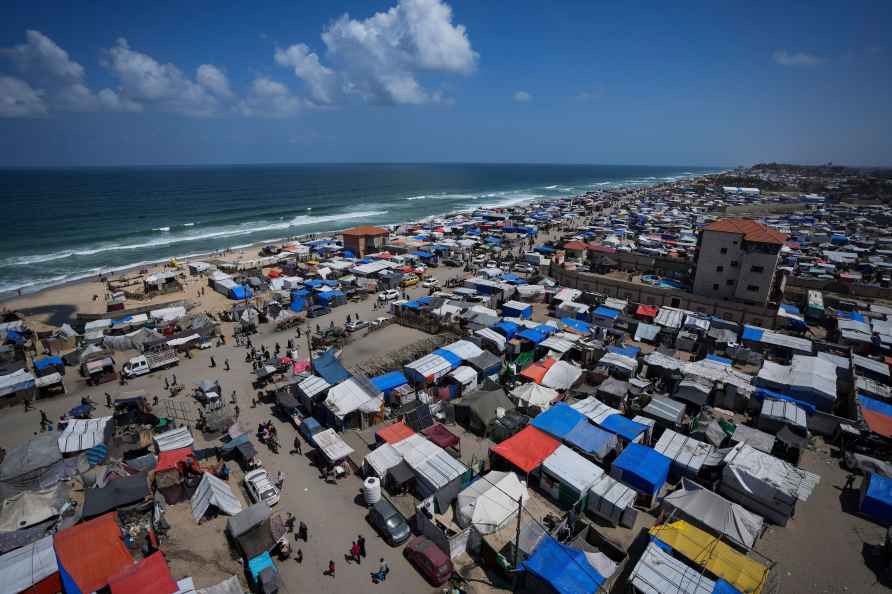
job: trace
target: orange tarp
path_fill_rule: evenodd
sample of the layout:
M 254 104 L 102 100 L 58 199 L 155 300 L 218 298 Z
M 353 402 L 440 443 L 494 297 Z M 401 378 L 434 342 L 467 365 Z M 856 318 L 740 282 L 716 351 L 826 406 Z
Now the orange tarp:
M 64 529 L 54 536 L 54 546 L 59 566 L 75 583 L 81 592 L 95 592 L 107 585 L 110 577 L 132 566 L 133 560 L 122 540 L 120 528 L 116 520 L 116 512 L 111 512 L 92 520 Z
M 529 473 L 537 467 L 556 450 L 560 442 L 535 427 L 527 426 L 520 432 L 492 448 L 491 451 L 525 472 Z
M 406 425 L 402 420 L 398 422 L 383 428 L 377 431 L 375 434 L 385 442 L 391 444 L 399 442 L 415 433 L 410 427 Z
M 550 367 L 554 365 L 555 360 L 549 357 L 542 361 L 534 363 L 530 365 L 520 373 L 521 376 L 539 384 Z
M 190 447 L 186 447 L 162 452 L 159 454 L 158 461 L 154 470 L 158 472 L 175 468 L 180 461 L 185 461 L 185 459 L 193 454 L 193 449 Z
M 172 594 L 178 591 L 177 583 L 173 580 L 167 564 L 161 552 L 157 552 L 108 579 L 112 594 Z
M 861 413 L 870 430 L 875 433 L 887 438 L 892 437 L 892 417 L 887 416 L 878 412 L 873 411 L 865 407 L 860 407 Z

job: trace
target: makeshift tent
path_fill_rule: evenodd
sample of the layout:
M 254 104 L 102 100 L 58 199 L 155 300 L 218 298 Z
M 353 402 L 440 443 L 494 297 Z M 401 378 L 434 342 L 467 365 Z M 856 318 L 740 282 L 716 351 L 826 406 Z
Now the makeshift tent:
M 830 411 L 833 407 L 837 397 L 837 367 L 831 362 L 819 357 L 809 357 L 801 355 L 794 355 L 789 366 L 780 365 L 771 361 L 765 361 L 754 383 L 807 402 L 815 406 L 821 411 Z
M 445 511 L 451 502 L 457 495 L 461 485 L 461 478 L 467 470 L 463 464 L 443 449 L 421 436 L 416 434 L 394 445 L 400 453 L 415 475 L 419 494 L 423 499 L 434 494 L 438 511 Z
M 435 381 L 453 369 L 454 367 L 452 363 L 444 357 L 437 354 L 432 353 L 404 366 L 408 377 L 417 382 Z
M 535 383 L 526 383 L 518 386 L 511 391 L 511 396 L 518 400 L 518 406 L 528 407 L 534 406 L 545 409 L 560 396 L 557 391 L 547 387 L 541 386 Z
M 860 503 L 860 509 L 861 513 L 884 526 L 892 526 L 892 479 L 878 474 L 868 473 L 862 485 Z
M 716 576 L 728 582 L 742 594 L 759 593 L 768 578 L 768 568 L 755 560 L 737 551 L 719 539 L 682 520 L 656 526 L 650 529 L 651 535 L 685 557 L 695 565 L 704 568 Z
M 556 594 L 590 594 L 598 591 L 605 580 L 609 576 L 603 576 L 591 563 L 588 556 L 584 551 L 567 546 L 560 543 L 550 536 L 546 535 L 540 542 L 532 554 L 522 565 L 524 570 L 533 574 L 549 585 Z
M 195 442 L 188 427 L 185 426 L 157 435 L 153 438 L 158 449 L 159 453 L 191 447 Z
M 489 450 L 518 468 L 526 474 L 528 474 L 541 465 L 544 460 L 556 450 L 560 442 L 535 427 L 527 426 L 523 430 Z
M 379 393 L 370 382 L 351 377 L 329 389 L 325 402 L 327 407 L 335 417 L 342 420 L 346 416 L 354 411 L 361 410 L 367 412 L 373 412 L 380 409 L 382 403 Z
M 121 529 L 116 520 L 116 514 L 109 513 L 92 520 L 66 528 L 57 533 L 54 538 L 54 545 L 63 586 L 66 593 L 86 594 L 97 591 L 108 585 L 109 578 L 132 566 L 133 560 L 122 540 Z
M 506 301 L 502 307 L 502 315 L 506 317 L 525 319 L 531 319 L 532 315 L 532 305 L 530 304 L 516 301 Z
M 562 328 L 570 332 L 584 336 L 590 334 L 591 330 L 590 325 L 583 321 L 568 317 L 563 317 L 560 321 Z
M 600 426 L 604 429 L 617 435 L 627 441 L 633 442 L 639 439 L 648 432 L 648 426 L 630 419 L 620 414 L 616 414 L 607 417 L 603 420 Z
M 599 517 L 615 526 L 621 524 L 628 527 L 633 526 L 637 514 L 634 509 L 634 505 L 637 494 L 632 488 L 620 482 L 606 474 L 602 474 L 600 478 L 593 484 L 589 490 L 586 509 L 592 514 Z
M 506 340 L 504 336 L 490 328 L 483 328 L 475 331 L 474 334 L 479 337 L 484 341 L 492 345 L 500 353 L 504 352 L 506 344 Z
M 678 433 L 666 428 L 654 448 L 658 452 L 671 460 L 676 471 L 687 476 L 694 477 L 698 474 L 715 448 L 707 443 L 701 442 L 689 436 Z
M 506 396 L 502 390 L 480 391 L 474 392 L 454 402 L 456 422 L 467 425 L 471 430 L 479 435 L 484 435 L 490 423 L 498 417 L 500 409 L 502 413 L 516 409 L 513 402 Z
M 567 390 L 577 383 L 582 374 L 582 369 L 565 361 L 557 361 L 548 368 L 539 383 L 543 386 L 558 390 Z
M 150 495 L 146 473 L 139 473 L 125 477 L 115 478 L 102 488 L 86 488 L 85 493 L 85 499 L 82 513 L 84 518 L 91 518 L 119 508 L 147 500 Z
M 173 579 L 163 554 L 159 551 L 141 560 L 132 566 L 125 569 L 113 576 L 109 580 L 109 586 L 112 594 L 175 594 L 178 590 L 177 584 Z
M 445 449 L 460 449 L 460 438 L 448 430 L 444 425 L 438 423 L 422 430 L 422 434 L 433 443 L 438 446 Z
M 233 493 L 228 483 L 210 474 L 205 472 L 191 499 L 192 515 L 194 521 L 200 522 L 212 504 L 222 512 L 228 515 L 233 515 L 242 510 L 241 502 Z
M 671 463 L 670 459 L 650 448 L 631 442 L 614 461 L 611 467 L 611 476 L 630 486 L 640 493 L 653 496 L 658 494 L 666 483 Z
M 332 463 L 337 462 L 347 457 L 355 451 L 332 429 L 326 429 L 314 434 L 313 439 L 317 447 Z
M 575 504 L 586 496 L 591 486 L 604 474 L 603 470 L 573 450 L 563 445 L 559 445 L 542 463 L 542 477 L 540 483 L 542 489 L 555 500 L 564 505 L 570 506 Z
M 416 433 L 402 421 L 397 422 L 380 429 L 375 433 L 377 439 L 390 444 L 400 441 Z
M 478 479 L 459 493 L 455 507 L 455 515 L 457 524 L 464 528 L 472 526 L 481 534 L 489 534 L 495 532 L 504 526 L 516 516 L 520 501 L 524 506 L 529 498 L 527 489 L 514 472 L 492 471 Z
M 62 588 L 56 555 L 53 545 L 53 536 L 49 535 L 6 554 L 0 557 L 0 591 L 10 594 L 16 594 L 22 592 L 27 592 L 36 594 L 61 592 Z
M 683 479 L 681 488 L 666 496 L 663 501 L 663 506 L 666 511 L 673 514 L 672 518 L 683 519 L 700 528 L 711 532 L 715 535 L 725 537 L 737 545 L 746 549 L 751 549 L 761 534 L 764 527 L 764 521 L 762 517 L 687 479 Z
M 860 414 L 864 419 L 869 429 L 873 432 L 884 437 L 892 437 L 892 406 L 882 401 L 862 395 L 857 395 L 857 402 Z
M 20 492 L 51 486 L 61 479 L 64 472 L 62 456 L 58 446 L 58 432 L 44 432 L 24 442 L 18 443 L 9 449 L 0 466 L 0 498 L 8 498 Z
M 721 594 L 721 590 L 717 589 L 717 583 L 697 570 L 674 557 L 655 542 L 650 542 L 629 577 L 630 582 L 637 592 L 645 594 Z M 726 590 L 724 594 L 732 594 Z
M 273 516 L 271 510 L 265 502 L 260 502 L 246 508 L 237 514 L 229 518 L 227 522 L 227 531 L 236 542 L 244 557 L 250 559 L 270 550 L 275 547 L 277 541 L 287 531 L 282 515 Z
M 351 377 L 350 374 L 336 358 L 334 349 L 330 349 L 320 356 L 312 360 L 312 366 L 314 373 L 322 378 L 330 385 L 335 385 Z
M 371 379 L 371 381 L 375 388 L 381 392 L 387 392 L 395 389 L 401 386 L 408 384 L 408 381 L 403 373 L 399 371 L 393 371 Z
M 89 449 L 105 442 L 107 435 L 107 426 L 113 417 L 108 416 L 92 419 L 73 419 L 68 421 L 58 440 L 59 450 L 63 453 L 72 453 Z
M 24 491 L 3 500 L 0 504 L 0 532 L 13 532 L 31 527 L 58 516 L 66 502 L 69 487 L 65 483 L 59 482 L 54 485 L 45 489 Z
M 371 471 L 380 478 L 384 479 L 388 471 L 402 462 L 402 455 L 389 443 L 384 443 L 368 453 L 364 459 L 365 463 Z

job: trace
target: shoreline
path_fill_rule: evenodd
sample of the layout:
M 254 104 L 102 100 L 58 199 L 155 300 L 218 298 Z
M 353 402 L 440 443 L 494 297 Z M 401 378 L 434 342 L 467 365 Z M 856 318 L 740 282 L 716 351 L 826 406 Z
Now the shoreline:
M 217 250 L 180 255 L 176 255 L 114 267 L 47 285 L 35 290 L 29 290 L 25 287 L 0 292 L 0 307 L 16 301 L 43 296 L 52 291 L 97 282 L 99 277 L 112 278 L 120 278 L 142 268 L 152 269 L 172 260 L 176 260 L 183 264 L 210 256 L 222 255 L 229 251 L 241 252 L 265 245 L 280 244 L 292 241 L 304 241 L 315 235 L 338 235 L 350 227 L 339 228 L 295 235 L 261 240 L 235 246 L 228 246 Z M 612 187 L 598 190 L 594 189 L 574 196 L 529 198 L 503 205 L 484 205 L 456 210 L 450 210 L 431 214 L 415 220 L 380 224 L 385 227 L 396 227 L 415 224 L 439 217 L 446 217 L 469 213 L 478 210 L 511 208 L 537 202 L 547 202 L 577 198 L 593 193 L 621 193 L 637 188 L 656 188 L 668 186 L 684 181 L 694 180 L 720 174 L 716 172 L 694 174 L 670 181 L 656 180 L 650 184 L 638 182 L 605 182 L 619 184 Z

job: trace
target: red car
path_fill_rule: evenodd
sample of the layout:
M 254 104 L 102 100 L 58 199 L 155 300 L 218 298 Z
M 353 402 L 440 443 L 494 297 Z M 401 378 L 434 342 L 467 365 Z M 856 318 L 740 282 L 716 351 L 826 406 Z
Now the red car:
M 453 566 L 451 560 L 439 547 L 426 537 L 417 536 L 404 547 L 404 555 L 432 585 L 439 586 L 447 582 L 453 572 Z

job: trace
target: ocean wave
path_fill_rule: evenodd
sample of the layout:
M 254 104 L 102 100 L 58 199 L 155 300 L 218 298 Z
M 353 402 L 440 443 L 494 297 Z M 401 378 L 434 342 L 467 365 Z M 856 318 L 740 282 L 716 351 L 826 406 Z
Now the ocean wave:
M 168 226 L 164 226 L 166 227 L 153 228 L 152 230 L 154 231 L 165 232 L 169 232 L 171 228 Z
M 387 214 L 386 210 L 358 211 L 317 216 L 307 215 L 298 215 L 287 221 L 252 226 L 247 223 L 239 227 L 189 235 L 167 235 L 163 238 L 134 243 L 102 245 L 87 249 L 72 249 L 49 254 L 16 257 L 0 261 L 0 267 L 26 266 L 78 256 L 87 257 L 103 253 L 163 247 L 181 243 L 248 235 L 267 231 L 282 230 L 294 227 L 365 218 Z
M 558 185 L 552 185 L 548 186 L 545 186 L 543 189 L 553 190 L 558 188 Z
M 196 223 L 194 222 L 190 222 L 182 224 L 184 225 L 182 226 L 186 227 L 191 227 L 195 226 Z

